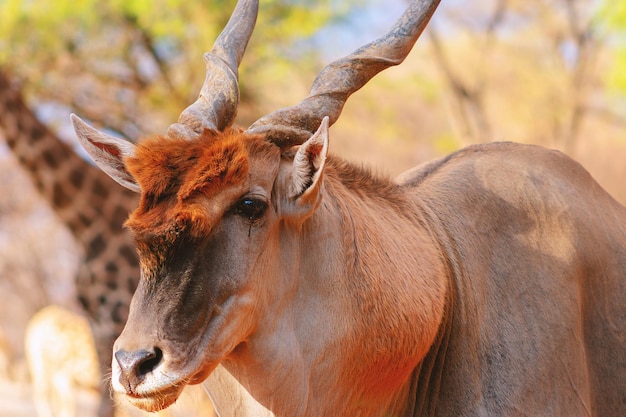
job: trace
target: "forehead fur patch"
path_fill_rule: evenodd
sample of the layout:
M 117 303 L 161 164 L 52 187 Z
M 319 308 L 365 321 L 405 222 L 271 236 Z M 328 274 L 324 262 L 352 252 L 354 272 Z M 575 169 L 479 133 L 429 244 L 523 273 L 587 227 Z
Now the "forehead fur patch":
M 144 140 L 138 145 L 134 157 L 125 160 L 128 170 L 141 187 L 142 195 L 138 211 L 146 211 L 162 201 L 167 200 L 180 203 L 198 191 L 210 197 L 215 194 L 224 186 L 245 181 L 249 170 L 249 156 L 239 131 L 215 132 L 206 129 L 203 134 L 194 140 L 173 139 L 168 137 L 158 136 Z

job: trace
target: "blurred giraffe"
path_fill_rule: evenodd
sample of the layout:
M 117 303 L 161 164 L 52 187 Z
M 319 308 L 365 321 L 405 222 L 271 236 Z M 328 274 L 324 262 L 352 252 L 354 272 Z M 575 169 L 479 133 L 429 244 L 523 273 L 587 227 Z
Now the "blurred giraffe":
M 31 177 L 39 192 L 53 208 L 61 220 L 69 229 L 84 252 L 76 279 L 76 287 L 79 300 L 89 320 L 94 337 L 102 375 L 109 375 L 112 356 L 112 344 L 121 331 L 126 320 L 131 297 L 137 285 L 139 270 L 133 242 L 122 226 L 128 214 L 137 205 L 137 196 L 115 183 L 99 170 L 85 161 L 38 120 L 24 101 L 18 89 L 13 87 L 8 76 L 0 70 L 0 127 L 12 152 Z M 106 417 L 113 415 L 107 380 L 101 384 L 102 402 L 99 416 Z
M 78 389 L 99 392 L 101 378 L 94 343 L 87 319 L 57 305 L 50 305 L 36 312 L 27 324 L 25 335 L 25 353 L 31 375 L 36 410 L 39 417 L 78 417 Z

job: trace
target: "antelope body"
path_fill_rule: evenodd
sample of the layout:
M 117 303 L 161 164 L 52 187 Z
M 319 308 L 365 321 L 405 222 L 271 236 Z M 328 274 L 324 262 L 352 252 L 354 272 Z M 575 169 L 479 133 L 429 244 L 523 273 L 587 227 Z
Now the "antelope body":
M 78 137 L 95 161 L 119 183 L 142 194 L 139 206 L 127 221 L 138 246 L 142 273 L 126 327 L 114 346 L 113 388 L 143 410 L 159 410 L 174 402 L 185 385 L 203 382 L 221 363 L 258 402 L 278 416 L 462 416 L 523 415 L 610 416 L 626 415 L 626 326 L 626 209 L 610 197 L 581 166 L 558 152 L 509 143 L 475 146 L 413 169 L 392 182 L 328 155 L 328 130 L 348 96 L 383 68 L 401 62 L 425 26 L 437 2 L 414 1 L 389 34 L 322 70 L 309 96 L 298 105 L 266 116 L 244 131 L 231 126 L 237 94 L 220 88 L 237 83 L 231 77 L 221 83 L 214 78 L 235 76 L 256 16 L 256 2 L 241 1 L 207 59 L 207 79 L 199 98 L 165 136 L 146 139 L 137 145 L 102 134 L 73 117 Z

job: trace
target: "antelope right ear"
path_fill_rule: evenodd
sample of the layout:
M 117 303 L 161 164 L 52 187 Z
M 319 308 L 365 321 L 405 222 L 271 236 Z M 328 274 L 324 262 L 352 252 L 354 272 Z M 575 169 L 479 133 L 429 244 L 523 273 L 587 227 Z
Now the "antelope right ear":
M 299 147 L 295 155 L 292 168 L 291 189 L 290 196 L 295 202 L 299 209 L 310 212 L 316 208 L 320 200 L 322 192 L 322 177 L 328 151 L 329 119 L 327 115 L 323 119 L 317 131 L 305 142 Z
M 72 113 L 70 117 L 80 143 L 99 168 L 121 185 L 130 190 L 139 193 L 141 189 L 133 177 L 127 170 L 124 161 L 125 158 L 134 156 L 135 152 L 135 145 L 125 140 L 108 135 L 97 130 L 87 124 L 77 116 Z

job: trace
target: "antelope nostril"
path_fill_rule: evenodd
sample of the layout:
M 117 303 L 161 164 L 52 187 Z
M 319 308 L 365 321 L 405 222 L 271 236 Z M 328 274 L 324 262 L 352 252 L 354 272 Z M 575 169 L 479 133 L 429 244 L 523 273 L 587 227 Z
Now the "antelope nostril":
M 145 377 L 157 367 L 163 358 L 163 353 L 161 349 L 155 347 L 151 350 L 139 350 L 130 352 L 123 350 L 119 350 L 115 353 L 115 357 L 120 369 L 120 377 L 119 381 L 127 390 L 134 391 L 137 386 L 143 381 Z
M 154 350 L 151 355 L 147 357 L 139 364 L 138 368 L 138 372 L 139 376 L 143 376 L 153 371 L 158 365 L 161 361 L 163 357 L 162 350 L 158 348 L 154 348 Z

